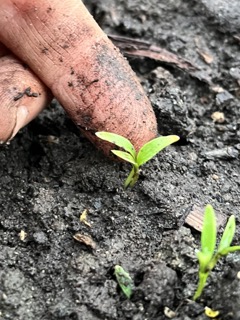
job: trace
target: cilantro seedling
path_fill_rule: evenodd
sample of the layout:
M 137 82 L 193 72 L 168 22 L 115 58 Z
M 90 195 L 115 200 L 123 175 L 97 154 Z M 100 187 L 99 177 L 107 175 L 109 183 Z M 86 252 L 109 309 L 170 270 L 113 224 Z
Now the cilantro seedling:
M 240 250 L 240 246 L 231 246 L 232 241 L 235 233 L 236 225 L 235 220 L 235 216 L 231 215 L 228 221 L 222 236 L 219 245 L 215 251 L 216 245 L 217 231 L 215 211 L 211 205 L 207 205 L 205 209 L 203 223 L 203 227 L 201 235 L 201 250 L 197 251 L 197 256 L 199 263 L 199 276 L 198 285 L 197 289 L 193 298 L 195 301 L 201 295 L 209 275 L 212 270 L 220 258 L 227 255 L 227 254 L 235 251 Z
M 121 289 L 127 298 L 130 299 L 134 285 L 132 278 L 130 276 L 121 266 L 117 265 L 114 268 L 114 274 Z
M 156 138 L 148 142 L 140 149 L 138 153 L 136 151 L 134 147 L 130 141 L 124 137 L 113 133 L 107 132 L 97 132 L 96 135 L 101 139 L 109 142 L 114 144 L 119 147 L 126 151 L 118 150 L 111 150 L 113 154 L 126 161 L 132 164 L 132 169 L 125 182 L 123 187 L 127 188 L 128 186 L 133 187 L 138 180 L 140 171 L 140 167 L 151 159 L 159 152 L 171 144 L 179 140 L 179 137 L 175 135 L 164 136 Z

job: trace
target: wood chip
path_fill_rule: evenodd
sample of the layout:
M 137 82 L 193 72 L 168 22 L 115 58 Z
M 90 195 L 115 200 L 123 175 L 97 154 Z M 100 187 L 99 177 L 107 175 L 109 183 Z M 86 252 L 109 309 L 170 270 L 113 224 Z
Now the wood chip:
M 199 207 L 195 205 L 194 205 L 192 210 L 188 215 L 185 220 L 185 223 L 190 226 L 194 228 L 196 230 L 201 232 L 203 227 L 204 208 L 203 207 Z M 225 226 L 227 221 L 227 217 L 223 214 L 222 213 L 218 213 L 215 211 L 216 216 L 217 220 L 217 227 L 218 229 L 223 226 Z
M 94 251 L 96 248 L 96 244 L 90 236 L 81 234 L 82 233 L 77 233 L 72 237 L 79 242 L 83 243 L 84 244 L 89 247 L 91 247 Z

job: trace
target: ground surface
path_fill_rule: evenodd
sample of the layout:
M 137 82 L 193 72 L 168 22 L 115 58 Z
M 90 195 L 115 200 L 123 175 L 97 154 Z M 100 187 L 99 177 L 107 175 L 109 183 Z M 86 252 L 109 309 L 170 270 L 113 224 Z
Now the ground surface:
M 181 136 L 181 142 L 167 149 L 145 166 L 138 183 L 133 190 L 123 191 L 122 184 L 130 167 L 126 165 L 111 162 L 104 158 L 77 130 L 59 106 L 53 104 L 36 120 L 20 133 L 10 144 L 0 149 L 0 319 L 23 320 L 81 319 L 86 320 L 109 319 L 158 320 L 167 318 L 166 307 L 175 312 L 175 319 L 208 319 L 204 314 L 204 306 L 220 310 L 220 319 L 240 319 L 240 281 L 237 275 L 240 269 L 240 254 L 232 254 L 220 263 L 213 273 L 201 298 L 196 304 L 191 301 L 197 283 L 197 263 L 194 250 L 199 246 L 199 233 L 185 224 L 185 217 L 196 207 L 203 209 L 206 203 L 211 203 L 218 213 L 233 214 L 237 217 L 237 230 L 234 243 L 240 242 L 240 170 L 239 162 L 240 142 L 240 29 L 238 0 L 228 6 L 227 1 L 141 0 L 87 1 L 91 11 L 106 32 L 149 41 L 187 59 L 199 67 L 210 80 L 206 83 L 170 65 L 147 59 L 135 59 L 130 61 L 151 100 L 158 119 L 160 134 L 177 134 Z M 127 300 L 120 291 L 113 273 L 113 267 L 117 264 L 123 266 L 131 275 L 135 282 L 136 288 L 131 300 Z M 77 232 L 91 237 L 97 245 L 95 250 L 73 239 Z M 91 228 L 78 220 L 84 209 L 88 209 L 88 220 L 91 224 Z M 210 116 L 216 111 L 224 113 L 225 119 L 222 123 Z M 27 234 L 24 240 L 19 240 L 21 230 Z

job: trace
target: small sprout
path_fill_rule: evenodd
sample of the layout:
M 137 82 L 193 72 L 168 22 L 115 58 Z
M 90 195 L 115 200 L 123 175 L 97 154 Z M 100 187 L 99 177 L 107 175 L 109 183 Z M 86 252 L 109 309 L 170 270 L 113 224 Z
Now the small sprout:
M 234 252 L 240 250 L 240 246 L 231 246 L 232 241 L 235 233 L 236 224 L 235 223 L 235 218 L 233 215 L 229 218 L 226 226 L 220 241 L 219 245 L 215 252 L 216 244 L 216 237 L 217 233 L 216 218 L 214 210 L 211 205 L 207 205 L 204 214 L 203 227 L 201 235 L 201 251 L 197 251 L 197 255 L 199 263 L 199 280 L 197 289 L 193 298 L 195 301 L 201 295 L 207 280 L 209 274 L 215 266 L 218 261 L 221 257 L 225 256 L 229 253 Z
M 164 136 L 156 138 L 148 142 L 140 149 L 138 153 L 136 151 L 134 147 L 131 142 L 127 139 L 119 135 L 113 133 L 107 132 L 97 132 L 96 135 L 101 139 L 110 142 L 121 148 L 126 151 L 118 150 L 111 150 L 113 154 L 126 161 L 132 164 L 132 169 L 125 182 L 123 187 L 127 188 L 128 186 L 133 187 L 138 180 L 140 171 L 140 167 L 154 157 L 158 153 L 165 148 L 171 144 L 179 140 L 179 137 L 175 135 Z
M 130 276 L 121 266 L 117 265 L 114 268 L 114 274 L 121 289 L 127 298 L 130 299 L 134 285 L 132 278 Z

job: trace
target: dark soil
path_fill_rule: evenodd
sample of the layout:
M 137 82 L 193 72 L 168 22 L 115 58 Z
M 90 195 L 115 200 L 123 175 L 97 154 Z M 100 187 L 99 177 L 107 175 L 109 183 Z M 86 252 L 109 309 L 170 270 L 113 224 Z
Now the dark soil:
M 56 102 L 47 109 L 8 145 L 2 147 L 0 151 L 0 319 L 23 320 L 71 320 L 124 319 L 143 320 L 168 319 L 167 308 L 175 312 L 174 319 L 207 319 L 204 310 L 205 306 L 221 311 L 219 319 L 240 319 L 240 255 L 235 253 L 222 260 L 212 273 L 201 299 L 194 303 L 192 299 L 197 283 L 197 263 L 195 251 L 199 246 L 200 234 L 185 223 L 186 216 L 196 207 L 203 209 L 207 203 L 211 203 L 217 212 L 229 216 L 234 213 L 238 222 L 234 244 L 240 243 L 240 98 L 240 18 L 238 1 L 216 0 L 209 1 L 165 0 L 92 0 L 87 2 L 90 10 L 107 33 L 137 38 L 162 47 L 190 61 L 201 69 L 201 73 L 208 76 L 208 82 L 199 80 L 169 64 L 165 64 L 148 59 L 131 59 L 130 63 L 139 76 L 155 110 L 161 134 L 179 134 L 182 140 L 161 153 L 146 165 L 136 186 L 131 190 L 124 191 L 122 185 L 129 171 L 129 165 L 112 162 L 99 153 L 78 131 Z M 118 286 L 112 270 L 116 264 L 123 266 L 134 279 L 135 289 L 131 300 L 126 299 Z M 72 238 L 77 232 L 92 238 L 96 245 L 96 250 Z M 91 224 L 91 228 L 78 220 L 84 209 L 88 209 L 88 220 Z M 211 116 L 216 111 L 224 113 L 225 120 L 221 123 L 213 120 Z M 205 63 L 202 54 L 209 55 L 212 60 L 211 64 Z M 22 230 L 27 234 L 21 241 L 19 234 Z

